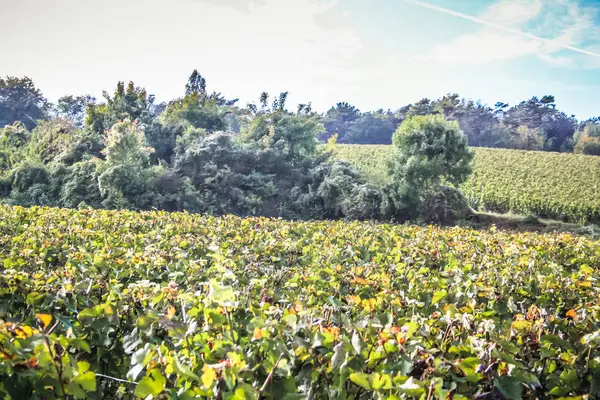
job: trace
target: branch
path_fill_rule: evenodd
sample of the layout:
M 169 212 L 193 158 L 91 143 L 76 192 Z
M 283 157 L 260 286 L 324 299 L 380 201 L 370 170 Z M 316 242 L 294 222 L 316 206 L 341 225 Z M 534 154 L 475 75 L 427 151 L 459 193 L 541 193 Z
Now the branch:
M 96 376 L 99 377 L 113 380 L 119 382 L 131 384 L 135 385 L 139 385 L 138 384 L 137 382 L 132 382 L 114 377 L 98 373 L 95 373 Z
M 278 366 L 284 354 L 282 353 L 279 357 L 271 371 L 265 380 L 259 391 L 259 399 L 263 396 L 263 392 L 267 389 L 266 388 L 272 380 L 274 372 Z

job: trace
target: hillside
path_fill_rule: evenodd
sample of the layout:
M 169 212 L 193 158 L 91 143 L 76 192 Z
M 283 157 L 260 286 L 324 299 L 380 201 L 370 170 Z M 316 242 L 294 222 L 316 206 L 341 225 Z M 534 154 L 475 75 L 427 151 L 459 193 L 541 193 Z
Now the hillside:
M 560 153 L 525 151 L 502 149 L 472 148 L 475 154 L 474 171 L 470 178 L 461 188 L 473 208 L 499 212 L 513 212 L 523 214 L 534 214 L 538 216 L 584 223 L 600 223 L 600 157 Z M 371 182 L 384 185 L 389 179 L 386 165 L 393 152 L 393 146 L 361 145 L 336 145 L 335 152 L 339 158 L 346 159 L 366 175 Z

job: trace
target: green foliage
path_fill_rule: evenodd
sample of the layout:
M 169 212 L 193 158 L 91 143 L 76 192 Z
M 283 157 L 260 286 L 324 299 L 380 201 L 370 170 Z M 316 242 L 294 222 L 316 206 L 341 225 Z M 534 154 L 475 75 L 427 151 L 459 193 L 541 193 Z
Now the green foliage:
M 460 184 L 466 180 L 471 171 L 471 163 L 473 156 L 467 146 L 466 138 L 460 129 L 457 123 L 449 122 L 440 116 L 431 115 L 429 116 L 417 116 L 406 119 L 394 134 L 393 142 L 396 150 L 394 175 L 400 179 L 419 187 L 437 186 L 442 180 L 455 184 Z
M 12 125 L 8 125 L 0 130 L 0 176 L 5 174 L 10 171 L 21 162 L 22 162 L 26 155 L 26 148 L 31 136 L 30 132 L 26 129 L 25 125 L 20 122 L 16 122 Z
M 19 120 L 29 131 L 36 126 L 38 120 L 46 118 L 50 107 L 48 102 L 43 96 L 40 90 L 36 88 L 32 80 L 27 77 L 19 78 L 11 76 L 4 78 L 0 78 L 0 128 L 3 128 L 7 125 L 12 125 Z
M 126 88 L 124 82 L 118 82 L 116 89 L 112 97 L 106 90 L 103 94 L 106 103 L 95 104 L 90 102 L 86 107 L 85 128 L 98 133 L 103 133 L 111 128 L 115 123 L 125 120 L 137 121 L 143 124 L 149 123 L 151 118 L 151 108 L 153 101 L 153 97 L 148 95 L 145 89 L 136 86 L 130 81 Z
M 263 92 L 262 102 L 264 107 L 255 113 L 243 131 L 242 140 L 251 147 L 262 149 L 270 149 L 284 156 L 292 162 L 301 162 L 304 158 L 314 156 L 317 146 L 316 137 L 325 130 L 319 117 L 309 110 L 303 110 L 295 114 L 285 111 L 285 102 L 287 93 L 283 93 L 274 100 L 272 109 L 267 108 L 268 95 Z
M 582 132 L 578 133 L 576 142 L 574 150 L 575 153 L 590 155 L 600 156 L 600 125 L 594 124 L 587 124 L 584 128 Z
M 102 196 L 98 184 L 98 165 L 101 161 L 97 159 L 88 159 L 77 163 L 69 167 L 65 177 L 64 182 L 60 190 L 60 205 L 64 207 L 75 208 L 84 203 L 90 207 L 99 208 L 102 202 Z
M 11 398 L 203 398 L 243 399 L 336 398 L 495 398 L 502 399 L 597 396 L 600 372 L 600 307 L 596 291 L 600 249 L 597 241 L 567 234 L 538 234 L 340 222 L 287 222 L 268 218 L 209 217 L 183 213 L 74 210 L 0 206 L 0 389 L 0 396 Z
M 32 131 L 29 153 L 44 163 L 48 163 L 57 160 L 61 160 L 65 158 L 69 158 L 68 154 L 72 148 L 73 144 L 77 142 L 82 133 L 74 124 L 71 120 L 67 119 L 53 119 L 55 120 L 43 121 Z
M 421 213 L 425 222 L 446 225 L 453 225 L 468 218 L 472 215 L 472 211 L 465 196 L 460 191 L 455 188 L 444 186 L 441 187 L 426 197 L 422 205 Z
M 515 129 L 512 141 L 513 148 L 523 150 L 542 150 L 544 145 L 544 139 L 540 128 L 531 129 L 526 126 L 520 126 Z
M 458 185 L 466 180 L 471 171 L 471 163 L 474 155 L 469 151 L 466 138 L 456 122 L 446 121 L 441 115 L 429 115 L 425 116 L 410 116 L 402 124 L 395 133 L 393 139 L 395 151 L 390 166 L 390 171 L 392 175 L 392 190 L 395 197 L 394 203 L 395 213 L 402 212 L 407 213 L 412 217 L 423 214 L 423 205 L 426 198 L 430 196 L 438 196 L 442 182 Z
M 34 205 L 56 205 L 57 200 L 55 190 L 53 176 L 53 172 L 50 167 L 35 161 L 24 161 L 11 171 L 10 175 L 12 182 L 11 181 L 10 203 L 29 206 Z
M 534 214 L 539 216 L 585 223 L 600 223 L 600 197 L 598 193 L 600 186 L 600 158 L 591 156 L 497 149 L 473 148 L 474 158 L 473 171 L 468 180 L 459 186 L 472 208 L 505 213 L 510 211 L 520 214 Z M 392 178 L 387 169 L 387 165 L 394 157 L 394 146 L 336 145 L 334 151 L 335 157 L 347 160 L 367 177 L 368 181 L 379 186 L 387 185 Z
M 161 116 L 161 121 L 166 125 L 178 125 L 176 124 L 190 125 L 195 128 L 205 129 L 210 132 L 220 131 L 226 129 L 225 118 L 226 110 L 217 104 L 216 99 L 209 99 L 196 93 L 191 93 L 180 99 L 172 101 L 168 104 L 164 112 Z
M 84 122 L 85 113 L 87 106 L 96 102 L 96 99 L 92 96 L 88 95 L 82 96 L 65 95 L 58 99 L 56 110 L 58 116 L 72 120 L 77 126 L 82 127 Z
M 370 144 L 390 144 L 392 140 L 392 133 L 400 123 L 409 117 L 431 115 L 442 115 L 446 120 L 456 121 L 468 139 L 470 146 L 542 150 L 566 152 L 572 150 L 574 133 L 577 122 L 574 117 L 570 117 L 556 108 L 554 96 L 535 97 L 511 107 L 505 103 L 499 102 L 493 108 L 481 103 L 462 98 L 454 92 L 435 100 L 424 98 L 415 103 L 404 106 L 394 112 L 381 110 L 364 113 L 347 103 L 339 103 L 326 112 L 323 119 L 327 132 L 319 138 L 323 141 L 338 132 L 341 143 Z
M 107 132 L 105 148 L 103 152 L 107 160 L 101 164 L 98 169 L 99 174 L 98 181 L 100 192 L 105 199 L 102 204 L 109 208 L 144 208 L 151 174 L 149 158 L 154 149 L 146 146 L 143 130 L 137 123 L 126 120 L 114 125 L 111 130 Z
M 557 109 L 555 104 L 555 100 L 553 96 L 545 96 L 540 99 L 537 96 L 522 102 L 518 105 L 509 109 L 503 117 L 506 124 L 516 129 L 520 126 L 524 126 L 532 130 L 539 130 L 543 136 L 543 149 L 553 151 L 568 151 L 572 149 L 572 139 L 575 132 L 576 120 Z
M 270 170 L 271 165 L 263 162 L 262 154 L 235 145 L 232 136 L 224 133 L 217 133 L 209 135 L 200 130 L 190 130 L 178 140 L 174 160 L 174 167 L 184 176 L 188 177 L 191 184 L 199 190 L 199 211 L 218 215 L 232 212 L 241 215 L 250 215 L 261 214 L 264 202 L 274 197 L 277 192 L 273 178 L 274 172 Z

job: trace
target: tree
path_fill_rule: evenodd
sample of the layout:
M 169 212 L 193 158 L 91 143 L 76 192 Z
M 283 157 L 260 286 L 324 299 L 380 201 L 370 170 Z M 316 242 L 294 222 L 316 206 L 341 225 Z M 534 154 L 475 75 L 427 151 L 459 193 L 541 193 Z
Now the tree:
M 377 144 L 391 144 L 393 134 L 397 126 L 397 121 L 394 115 L 390 112 L 384 112 L 382 109 L 374 112 L 363 113 L 359 118 L 350 124 L 348 131 L 342 143 Z
M 423 98 L 416 103 L 409 105 L 409 108 L 406 117 L 415 116 L 422 116 L 429 115 L 437 113 L 437 111 L 434 102 L 427 98 Z
M 42 122 L 32 131 L 31 152 L 43 162 L 48 163 L 56 159 L 60 159 L 70 148 L 72 143 L 76 142 L 77 137 L 81 135 L 81 131 L 77 127 L 72 120 L 68 119 L 58 118 L 51 120 Z
M 152 171 L 150 169 L 150 155 L 155 150 L 146 146 L 143 127 L 135 122 L 126 120 L 117 123 L 107 132 L 105 149 L 103 151 L 106 159 L 98 168 L 99 176 L 98 180 L 100 192 L 104 198 L 103 205 L 109 208 L 128 208 L 141 209 L 146 208 Z
M 197 95 L 201 94 L 206 93 L 206 79 L 200 75 L 196 69 L 195 69 L 190 76 L 186 85 L 185 90 L 186 95 L 196 94 Z
M 25 157 L 26 147 L 30 141 L 31 135 L 22 122 L 17 122 L 0 129 L 0 176 L 9 173 L 16 166 L 23 161 Z
M 269 109 L 266 105 L 269 96 L 263 93 L 260 98 L 262 105 L 261 110 L 255 113 L 243 132 L 242 141 L 255 148 L 270 149 L 285 156 L 292 163 L 301 161 L 304 157 L 313 157 L 317 148 L 316 137 L 325 130 L 317 115 L 304 109 L 294 115 L 285 109 L 285 99 L 288 94 L 282 93 L 277 100 L 273 102 L 273 108 Z
M 575 153 L 600 156 L 600 125 L 595 123 L 589 123 L 584 126 L 583 130 L 578 133 L 576 143 L 574 149 Z
M 570 117 L 556 108 L 554 96 L 544 96 L 541 100 L 534 96 L 530 99 L 522 102 L 506 111 L 503 116 L 503 120 L 514 132 L 518 127 L 523 126 L 534 130 L 539 128 L 543 137 L 543 149 L 550 151 L 564 151 L 571 150 L 573 143 L 573 138 L 576 127 L 576 119 L 572 116 Z
M 196 69 L 194 70 L 188 80 L 184 97 L 169 102 L 160 118 L 161 123 L 170 127 L 179 126 L 179 135 L 189 126 L 199 129 L 204 129 L 209 132 L 224 131 L 228 125 L 234 125 L 238 122 L 233 118 L 227 119 L 228 114 L 232 112 L 237 99 L 231 100 L 227 100 L 219 93 L 208 94 L 206 90 L 206 79 L 201 76 Z
M 9 76 L 5 78 L 0 78 L 0 127 L 13 124 L 14 122 L 19 121 L 23 123 L 28 131 L 32 129 L 36 126 L 38 120 L 47 119 L 49 108 L 49 103 L 42 94 L 40 90 L 36 88 L 32 80 L 28 77 L 20 78 Z
M 467 140 L 456 121 L 446 121 L 442 115 L 409 116 L 400 126 L 394 134 L 393 141 L 395 152 L 391 166 L 391 172 L 393 176 L 392 191 L 395 196 L 395 206 L 397 210 L 403 210 L 412 216 L 421 213 L 420 207 L 427 196 L 439 192 L 442 182 L 457 185 L 465 181 L 470 173 L 472 168 L 473 153 L 468 149 Z
M 59 98 L 56 108 L 59 117 L 68 118 L 74 121 L 77 126 L 82 127 L 84 120 L 87 106 L 96 102 L 95 96 L 87 95 L 80 96 L 66 95 Z
M 512 142 L 512 148 L 523 150 L 542 150 L 544 145 L 544 138 L 542 132 L 540 128 L 536 128 L 532 129 L 525 126 L 520 126 L 514 130 Z
M 190 125 L 195 128 L 205 129 L 210 132 L 220 131 L 226 128 L 225 116 L 229 110 L 216 104 L 216 100 L 206 98 L 196 93 L 191 93 L 182 98 L 170 102 L 161 116 L 161 122 L 165 125 L 178 125 L 183 126 Z
M 88 103 L 85 120 L 85 127 L 99 133 L 103 133 L 111 128 L 117 122 L 126 120 L 135 121 L 142 125 L 149 124 L 152 119 L 152 108 L 154 97 L 148 96 L 147 91 L 143 88 L 137 87 L 130 81 L 126 88 L 124 82 L 118 82 L 116 89 L 112 97 L 108 92 L 104 91 L 103 96 L 107 103 L 98 104 Z
M 346 142 L 345 139 L 348 134 L 353 123 L 360 118 L 361 114 L 360 110 L 346 102 L 340 102 L 326 112 L 323 118 L 323 123 L 326 131 L 318 139 L 324 140 L 337 133 L 339 142 Z

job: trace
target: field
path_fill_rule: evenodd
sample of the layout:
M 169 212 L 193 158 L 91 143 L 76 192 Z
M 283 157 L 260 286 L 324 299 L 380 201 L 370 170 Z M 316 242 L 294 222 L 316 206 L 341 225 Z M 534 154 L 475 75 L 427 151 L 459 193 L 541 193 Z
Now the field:
M 541 217 L 584 223 L 600 223 L 600 157 L 556 153 L 482 148 L 471 148 L 475 153 L 474 172 L 461 189 L 475 209 L 505 213 L 510 211 L 520 214 L 534 214 Z M 381 184 L 389 181 L 386 163 L 393 153 L 393 146 L 353 145 L 336 145 L 335 151 L 338 157 L 348 160 L 364 173 L 374 183 Z
M 10 207 L 0 206 L 0 392 L 1 398 L 142 398 L 297 399 L 454 398 L 506 399 L 558 397 L 600 393 L 600 300 L 597 281 L 600 262 L 600 242 L 567 234 L 535 234 L 337 222 L 290 222 L 260 218 L 206 217 L 180 213 L 149 212 L 145 213 Z

